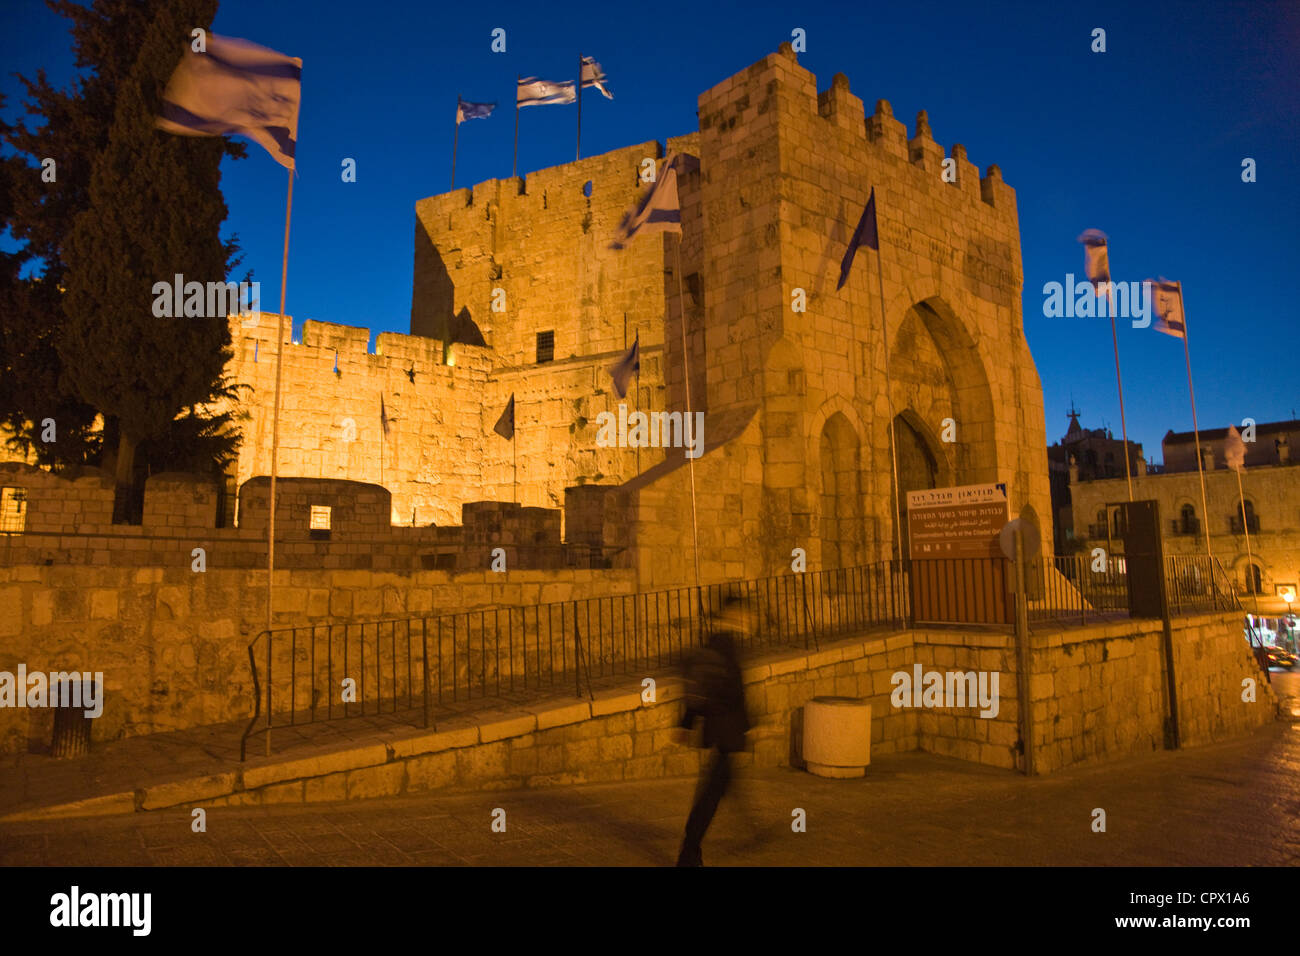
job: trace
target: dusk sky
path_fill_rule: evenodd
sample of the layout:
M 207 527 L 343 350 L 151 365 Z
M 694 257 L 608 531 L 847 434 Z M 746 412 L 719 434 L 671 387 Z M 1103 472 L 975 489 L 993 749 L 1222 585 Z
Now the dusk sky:
M 1044 283 L 1083 273 L 1082 230 L 1097 227 L 1110 235 L 1112 276 L 1119 282 L 1161 276 L 1183 280 L 1201 427 L 1295 418 L 1300 396 L 1295 286 L 1300 237 L 1300 3 L 909 3 L 482 4 L 222 1 L 214 31 L 248 39 L 304 60 L 287 302 L 291 315 L 388 331 L 409 331 L 415 201 L 448 189 L 456 95 L 499 103 L 496 115 L 461 127 L 458 185 L 511 175 L 514 76 L 571 79 L 581 52 L 602 62 L 615 100 L 587 91 L 583 108 L 583 155 L 693 131 L 698 94 L 776 49 L 797 27 L 806 31 L 807 51 L 798 57 L 824 90 L 841 71 L 870 111 L 884 97 L 912 134 L 917 110 L 927 109 L 935 138 L 946 150 L 960 142 L 982 172 L 996 162 L 1018 197 L 1023 252 L 1025 329 L 1043 385 L 1049 443 L 1064 434 L 1071 395 L 1088 427 L 1121 428 L 1108 319 L 1044 318 Z M 1192 428 L 1181 342 L 1121 320 L 1119 338 L 1130 434 L 1156 462 L 1164 432 Z M 251 143 L 247 160 L 224 163 L 223 190 L 245 257 L 269 310 L 278 305 L 286 173 Z M 11 72 L 33 75 L 43 66 L 60 86 L 73 75 L 67 22 L 34 0 L 6 0 L 0 19 L 6 119 L 21 116 L 21 89 Z M 575 107 L 525 109 L 520 122 L 520 171 L 527 172 L 573 160 Z M 507 53 L 490 52 L 491 30 L 507 30 Z M 357 160 L 357 183 L 340 181 L 343 158 Z M 1106 53 L 1091 53 L 1091 32 L 1106 29 Z M 1257 163 L 1257 182 L 1242 182 L 1242 160 Z

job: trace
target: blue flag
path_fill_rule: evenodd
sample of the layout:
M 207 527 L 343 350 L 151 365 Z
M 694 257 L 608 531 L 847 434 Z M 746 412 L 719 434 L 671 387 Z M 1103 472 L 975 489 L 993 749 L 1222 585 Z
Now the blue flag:
M 458 125 L 466 120 L 473 119 L 488 118 L 496 107 L 496 102 L 488 103 L 480 103 L 465 101 L 458 96 L 458 102 L 456 120 Z
M 857 227 L 850 241 L 842 262 L 837 291 L 843 287 L 847 280 L 857 249 L 862 246 L 878 250 L 879 244 L 874 191 L 873 187 L 867 204 Z
M 515 397 L 513 392 L 509 401 L 493 430 L 507 440 L 512 440 L 515 433 Z
M 614 387 L 620 398 L 626 397 L 627 389 L 633 376 L 639 372 L 640 365 L 639 358 L 639 331 L 633 345 L 625 355 L 615 364 L 608 369 L 613 379 Z

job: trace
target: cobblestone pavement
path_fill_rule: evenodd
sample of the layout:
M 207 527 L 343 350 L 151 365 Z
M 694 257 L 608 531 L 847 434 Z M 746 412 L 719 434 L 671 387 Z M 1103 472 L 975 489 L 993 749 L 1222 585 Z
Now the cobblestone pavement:
M 704 845 L 706 865 L 1244 865 L 1300 864 L 1300 837 L 1289 824 L 1300 817 L 1300 723 L 1277 723 L 1236 741 L 1179 752 L 1157 752 L 1116 762 L 1075 768 L 1037 780 L 919 752 L 880 758 L 860 780 L 824 780 L 790 768 L 741 773 Z M 210 810 L 205 834 L 193 833 L 188 810 L 0 825 L 0 865 L 665 865 L 673 863 L 695 781 L 679 778 L 516 792 L 434 794 L 340 804 Z M 1092 832 L 1093 808 L 1106 810 L 1106 833 Z M 492 832 L 493 809 L 506 810 L 506 832 Z M 793 809 L 806 811 L 807 831 L 792 832 Z

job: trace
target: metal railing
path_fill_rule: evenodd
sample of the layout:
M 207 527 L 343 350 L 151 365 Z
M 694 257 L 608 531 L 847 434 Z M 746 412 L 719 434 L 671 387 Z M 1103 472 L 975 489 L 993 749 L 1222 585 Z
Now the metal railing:
M 1031 596 L 1026 604 L 1029 622 L 1054 620 L 1064 622 L 1086 623 L 1090 617 L 1113 616 L 1120 612 L 1127 613 L 1129 608 L 1128 582 L 1127 573 L 1120 561 L 1113 557 L 1097 560 L 1086 554 L 1043 558 L 1041 593 L 1036 597 Z
M 1129 581 L 1123 556 L 1096 558 L 1082 554 L 1071 556 L 1059 556 L 1043 562 L 1044 572 L 1041 594 L 1028 601 L 1028 614 L 1030 622 L 1052 620 L 1068 623 L 1086 623 L 1090 618 L 1111 617 L 1129 612 Z M 1216 557 L 1211 564 L 1208 556 L 1165 556 L 1165 588 L 1171 614 L 1237 609 L 1241 607 L 1235 587 Z
M 1251 533 L 1259 533 L 1259 521 L 1258 516 L 1252 514 L 1247 516 L 1244 522 L 1240 515 L 1231 516 L 1230 523 L 1232 533 L 1237 534 L 1243 534 L 1245 530 Z
M 420 726 L 431 727 L 434 709 L 478 699 L 525 699 L 566 689 L 591 695 L 591 681 L 623 674 L 643 674 L 678 664 L 686 650 L 702 644 L 713 616 L 729 596 L 740 598 L 748 610 L 746 631 L 739 639 L 740 653 L 776 646 L 818 647 L 818 640 L 889 624 L 904 626 L 909 614 L 906 568 L 891 561 L 867 566 L 791 574 L 751 580 L 526 606 L 504 607 L 376 621 L 280 628 L 261 632 L 248 646 L 256 709 L 241 739 L 241 760 L 245 759 L 249 738 L 272 729 L 361 716 L 400 715 Z
M 1199 611 L 1232 610 L 1241 608 L 1236 588 L 1217 558 L 1212 560 L 1206 555 L 1166 556 L 1166 590 L 1171 614 L 1178 614 Z

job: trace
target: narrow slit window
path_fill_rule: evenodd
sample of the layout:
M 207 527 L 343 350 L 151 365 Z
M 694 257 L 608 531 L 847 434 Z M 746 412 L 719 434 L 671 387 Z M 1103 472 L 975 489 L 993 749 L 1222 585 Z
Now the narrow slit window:
M 14 487 L 6 487 L 0 490 L 0 533 L 21 533 L 25 531 L 26 510 L 26 493 L 25 489 Z
M 554 355 L 554 330 L 549 330 L 537 333 L 536 342 L 536 360 L 537 364 L 542 364 L 553 361 Z
M 310 509 L 309 530 L 315 535 L 323 532 L 323 536 L 328 536 L 331 529 L 331 506 L 311 505 Z

